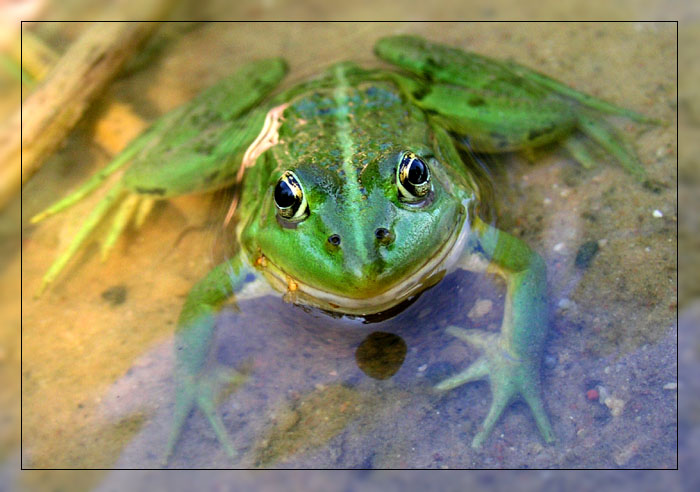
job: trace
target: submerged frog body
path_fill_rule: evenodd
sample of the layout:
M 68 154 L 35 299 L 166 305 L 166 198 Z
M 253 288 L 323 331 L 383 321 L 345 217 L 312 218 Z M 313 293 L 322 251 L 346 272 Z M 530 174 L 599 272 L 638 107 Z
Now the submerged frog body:
M 376 45 L 377 55 L 405 70 L 363 69 L 351 63 L 335 64 L 319 77 L 271 95 L 287 70 L 279 58 L 254 62 L 161 119 L 126 148 L 107 169 L 70 196 L 35 218 L 39 220 L 77 201 L 115 170 L 131 162 L 123 177 L 98 206 L 67 251 L 46 274 L 45 283 L 51 283 L 98 222 L 115 206 L 114 223 L 104 245 L 105 255 L 129 220 L 142 221 L 154 199 L 212 190 L 235 184 L 236 196 L 228 218 L 234 222 L 237 253 L 217 267 L 191 289 L 180 316 L 176 334 L 176 404 L 173 430 L 165 454 L 171 455 L 192 408 L 202 409 L 230 457 L 235 452 L 214 404 L 217 383 L 241 377 L 234 369 L 204 370 L 216 314 L 225 301 L 279 292 L 289 301 L 347 315 L 366 316 L 388 310 L 438 282 L 447 273 L 458 268 L 494 272 L 506 278 L 507 294 L 500 334 L 450 327 L 448 332 L 481 349 L 482 355 L 465 370 L 436 385 L 440 392 L 474 380 L 489 379 L 492 396 L 491 409 L 471 445 L 478 448 L 488 436 L 506 406 L 517 397 L 524 398 L 546 443 L 555 438 L 542 402 L 538 371 L 548 326 L 545 269 L 541 257 L 521 241 L 489 225 L 477 215 L 481 192 L 463 159 L 472 151 L 489 152 L 525 150 L 568 137 L 564 146 L 586 165 L 592 161 L 586 147 L 593 143 L 603 147 L 636 176 L 644 173 L 634 154 L 617 137 L 602 116 L 609 113 L 645 122 L 649 119 L 578 92 L 519 65 L 492 60 L 408 36 L 382 38 Z

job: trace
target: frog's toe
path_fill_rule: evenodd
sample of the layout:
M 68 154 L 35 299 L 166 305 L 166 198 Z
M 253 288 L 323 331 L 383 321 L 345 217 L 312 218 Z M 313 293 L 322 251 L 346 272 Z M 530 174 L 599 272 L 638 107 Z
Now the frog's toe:
M 578 119 L 578 126 L 580 130 L 594 142 L 611 155 L 631 174 L 641 181 L 646 177 L 646 171 L 635 152 L 628 146 L 624 138 L 622 138 L 616 128 L 605 120 L 587 112 L 582 111 Z
M 229 458 L 233 460 L 236 455 L 235 449 L 221 418 L 216 409 L 217 403 L 227 391 L 225 390 L 241 384 L 245 378 L 245 374 L 228 367 L 220 367 L 208 373 L 197 378 L 190 378 L 185 382 L 181 382 L 176 392 L 175 410 L 172 429 L 166 446 L 166 450 L 163 461 L 163 466 L 167 465 L 182 434 L 187 419 L 195 407 L 199 408 L 207 418 L 216 436 Z
M 550 444 L 555 441 L 555 435 L 552 428 L 547 414 L 545 410 L 539 387 L 535 384 L 531 382 L 526 387 L 521 390 L 522 395 L 525 401 L 530 408 L 535 419 L 536 424 L 542 436 L 546 443 Z
M 111 190 L 96 206 L 84 222 L 68 246 L 53 263 L 43 278 L 39 294 L 58 277 L 83 244 L 87 241 L 104 220 L 113 212 L 113 220 L 101 245 L 101 260 L 105 261 L 119 238 L 129 223 L 133 223 L 137 228 L 141 225 L 152 208 L 155 202 L 152 198 L 130 193 L 118 186 Z
M 486 356 L 482 356 L 464 371 L 445 380 L 436 385 L 435 388 L 440 391 L 449 390 L 469 382 L 485 379 L 488 375 L 488 368 Z
M 481 350 L 485 350 L 489 347 L 494 347 L 499 334 L 486 332 L 482 330 L 471 329 L 471 330 L 464 329 L 454 326 L 449 326 L 446 330 L 447 333 L 468 343 Z
M 481 447 L 484 441 L 490 434 L 493 428 L 505 409 L 515 396 L 514 388 L 510 385 L 505 386 L 491 384 L 493 400 L 487 416 L 482 425 L 481 430 L 477 433 L 472 441 L 471 446 L 474 450 Z
M 115 245 L 117 240 L 131 219 L 139 204 L 140 198 L 138 195 L 129 195 L 119 204 L 108 233 L 101 246 L 101 257 L 102 261 L 106 260 L 111 250 Z
M 547 443 L 554 442 L 554 435 L 542 401 L 540 387 L 538 381 L 539 374 L 535 365 L 519 359 L 507 350 L 503 338 L 499 335 L 476 330 L 466 330 L 455 327 L 448 327 L 447 332 L 483 350 L 483 354 L 464 371 L 439 383 L 435 388 L 441 391 L 452 389 L 460 385 L 474 381 L 488 379 L 492 395 L 492 403 L 480 430 L 472 441 L 472 448 L 479 448 L 490 434 L 499 418 L 510 403 L 518 397 L 522 397 L 530 408 L 540 432 Z
M 154 205 L 155 200 L 148 197 L 135 194 L 130 194 L 124 200 L 120 202 L 107 235 L 101 245 L 101 257 L 102 261 L 106 261 L 111 251 L 126 227 L 131 223 L 137 228 L 141 226 Z
M 84 222 L 66 249 L 51 265 L 42 280 L 42 284 L 39 291 L 39 294 L 58 277 L 70 260 L 98 226 L 116 203 L 120 202 L 124 195 L 124 191 L 121 187 L 116 187 L 111 189 L 103 199 L 99 201 L 94 209 Z

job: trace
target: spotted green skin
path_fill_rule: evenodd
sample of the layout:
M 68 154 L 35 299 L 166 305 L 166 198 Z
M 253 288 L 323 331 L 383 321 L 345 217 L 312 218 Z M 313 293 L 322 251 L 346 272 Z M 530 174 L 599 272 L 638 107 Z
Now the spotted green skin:
M 191 410 L 197 407 L 207 416 L 227 454 L 233 459 L 236 452 L 214 403 L 221 386 L 245 378 L 232 368 L 211 369 L 207 364 L 216 313 L 226 301 L 248 297 L 266 284 L 290 301 L 355 315 L 372 314 L 404 300 L 410 293 L 429 286 L 456 268 L 492 271 L 505 278 L 507 291 L 500 334 L 450 327 L 447 332 L 481 349 L 482 354 L 470 367 L 435 386 L 441 392 L 474 380 L 489 379 L 492 396 L 491 409 L 471 445 L 478 449 L 486 440 L 504 409 L 517 397 L 525 400 L 544 440 L 550 444 L 555 437 L 542 401 L 538 372 L 547 331 L 546 271 L 543 260 L 523 242 L 483 222 L 475 213 L 481 193 L 463 159 L 470 151 L 497 152 L 529 149 L 560 140 L 583 165 L 593 164 L 586 147 L 598 144 L 638 178 L 644 175 L 636 157 L 605 120 L 605 113 L 624 116 L 640 122 L 652 122 L 648 118 L 581 93 L 543 75 L 509 62 L 501 62 L 404 35 L 381 39 L 375 46 L 376 55 L 402 69 L 363 69 L 351 63 L 338 63 L 316 78 L 276 93 L 274 89 L 286 72 L 285 62 L 275 59 L 253 62 L 184 106 L 164 116 L 120 154 L 106 171 L 43 215 L 51 214 L 79 199 L 110 172 L 131 161 L 124 176 L 78 234 L 83 238 L 114 203 L 134 195 L 164 198 L 186 193 L 207 191 L 234 184 L 246 151 L 261 131 L 268 111 L 285 104 L 277 133 L 280 141 L 248 164 L 242 182 L 235 184 L 240 200 L 233 219 L 238 252 L 193 286 L 181 311 L 176 334 L 176 398 L 173 430 L 166 448 L 166 461 L 173 453 Z M 404 202 L 397 191 L 397 166 L 404 152 L 414 152 L 428 164 L 431 174 L 431 199 L 417 205 Z M 280 218 L 274 199 L 274 188 L 283 173 L 291 170 L 298 177 L 308 204 L 308 214 L 302 221 L 290 222 Z M 379 241 L 374 232 L 381 227 L 391 231 L 391 241 Z M 49 283 L 68 259 L 66 254 L 46 276 Z M 339 246 L 328 242 L 331 234 L 341 237 Z M 437 262 L 427 273 L 424 265 Z

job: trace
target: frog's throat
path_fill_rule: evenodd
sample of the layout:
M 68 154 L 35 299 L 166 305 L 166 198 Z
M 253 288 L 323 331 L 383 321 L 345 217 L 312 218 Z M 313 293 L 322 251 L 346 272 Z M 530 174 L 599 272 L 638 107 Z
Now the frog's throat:
M 370 297 L 362 298 L 353 298 L 336 294 L 305 284 L 298 279 L 290 276 L 266 258 L 263 272 L 274 289 L 285 293 L 285 299 L 296 304 L 310 305 L 324 310 L 359 316 L 375 314 L 389 309 L 416 295 L 425 289 L 435 284 L 445 273 L 449 273 L 459 259 L 468 238 L 470 229 L 469 221 L 463 216 L 462 220 L 457 222 L 453 232 L 438 251 L 416 271 L 406 278 L 391 286 L 386 290 Z

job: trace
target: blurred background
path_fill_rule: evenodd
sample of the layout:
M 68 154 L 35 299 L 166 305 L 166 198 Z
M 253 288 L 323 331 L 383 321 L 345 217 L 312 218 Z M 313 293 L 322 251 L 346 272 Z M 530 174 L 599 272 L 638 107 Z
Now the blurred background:
M 0 357 L 0 490 L 109 490 L 163 487 L 182 489 L 209 485 L 231 490 L 282 484 L 287 488 L 324 489 L 331 480 L 345 488 L 364 487 L 398 491 L 408 485 L 438 488 L 477 487 L 485 490 L 498 489 L 514 480 L 526 490 L 660 489 L 695 490 L 700 483 L 700 473 L 687 466 L 700 456 L 700 403 L 697 380 L 687 376 L 700 367 L 700 283 L 698 279 L 700 255 L 700 152 L 700 101 L 696 82 L 700 77 L 694 49 L 700 41 L 700 9 L 695 3 L 663 1 L 621 2 L 594 10 L 577 2 L 544 2 L 532 6 L 517 2 L 446 2 L 430 9 L 418 4 L 378 9 L 376 2 L 354 2 L 350 5 L 278 0 L 238 2 L 234 8 L 227 2 L 117 2 L 109 8 L 80 0 L 56 3 L 45 0 L 0 3 L 2 68 L 0 75 L 0 215 L 1 246 L 0 265 L 1 310 Z M 23 51 L 19 48 L 20 20 L 121 19 L 164 20 L 173 19 L 365 19 L 390 18 L 451 20 L 468 17 L 485 19 L 556 19 L 679 20 L 679 112 L 678 193 L 683 207 L 678 207 L 679 268 L 677 302 L 679 317 L 679 467 L 686 472 L 570 473 L 542 472 L 505 475 L 494 472 L 459 474 L 376 472 L 361 474 L 316 474 L 311 478 L 281 473 L 261 474 L 238 472 L 233 485 L 230 475 L 139 472 L 20 473 L 20 307 L 25 300 L 19 285 L 26 273 L 33 283 L 75 228 L 34 231 L 24 240 L 21 223 L 102 165 L 149 121 L 231 71 L 230 65 L 212 69 L 210 63 L 161 56 L 201 27 L 196 23 L 168 24 L 111 33 L 115 37 L 123 36 L 124 51 L 108 59 L 94 84 L 85 84 L 78 101 L 69 100 L 57 108 L 59 124 L 47 129 L 40 118 L 33 130 L 37 141 L 20 142 L 18 101 L 41 89 L 43 80 L 59 67 L 70 73 L 60 57 L 91 29 L 90 23 L 42 22 L 24 24 Z M 303 47 L 302 37 L 260 38 L 253 29 L 237 26 L 241 32 L 249 32 L 249 51 L 261 57 L 279 54 L 285 41 Z M 203 223 L 212 205 L 185 197 L 176 204 L 182 223 Z M 320 60 L 296 74 L 300 78 L 315 72 L 320 64 L 350 56 L 329 41 Z M 44 262 L 32 263 L 26 272 L 20 253 L 31 241 L 46 244 Z M 358 38 L 375 36 L 377 26 L 359 24 L 337 30 L 329 25 L 324 40 L 338 32 Z M 75 343 L 52 331 L 51 317 L 41 327 L 47 337 L 58 337 L 58 346 L 38 356 L 51 360 L 64 344 Z M 182 292 L 207 267 L 203 265 L 186 274 L 167 279 Z M 56 412 L 56 421 L 45 427 L 52 431 L 73 426 L 78 414 Z M 144 65 L 165 63 L 155 83 L 142 73 Z M 248 58 L 250 53 L 224 53 L 207 53 L 231 63 Z M 179 67 L 200 63 L 192 72 L 202 77 L 198 81 L 183 79 Z M 156 321 L 165 300 L 156 296 L 146 308 Z M 95 275 L 114 275 L 122 267 L 95 264 Z M 102 335 L 96 330 L 93 344 L 80 345 L 83 356 L 99 348 Z M 86 316 L 100 326 L 100 313 L 85 314 L 78 306 L 65 316 Z M 50 419 L 52 407 L 60 411 L 63 402 L 47 402 L 42 419 Z M 176 255 L 192 254 L 196 239 L 188 239 Z M 124 442 L 111 441 L 114 448 L 103 450 L 107 456 L 115 456 Z M 147 295 L 154 285 L 147 283 L 141 291 L 130 291 L 131 296 Z M 351 58 L 370 59 L 370 52 L 363 47 Z M 171 329 L 163 323 L 164 331 L 140 341 L 147 344 Z M 21 180 L 31 184 L 31 193 L 19 194 Z M 73 375 L 87 385 L 96 384 L 88 375 Z M 19 148 L 32 157 L 20 165 Z M 73 142 L 93 141 L 88 148 L 66 141 L 69 135 Z M 139 244 L 131 247 L 131 255 L 138 256 Z M 43 163 L 53 159 L 53 165 L 39 171 Z M 68 288 L 58 299 L 76 294 Z M 118 84 L 132 76 L 138 83 Z M 42 109 L 41 100 L 31 108 Z M 271 32 L 285 31 L 272 25 Z M 144 265 L 132 266 L 137 273 Z M 77 277 L 70 271 L 67 280 Z M 51 234 L 59 239 L 46 240 Z

